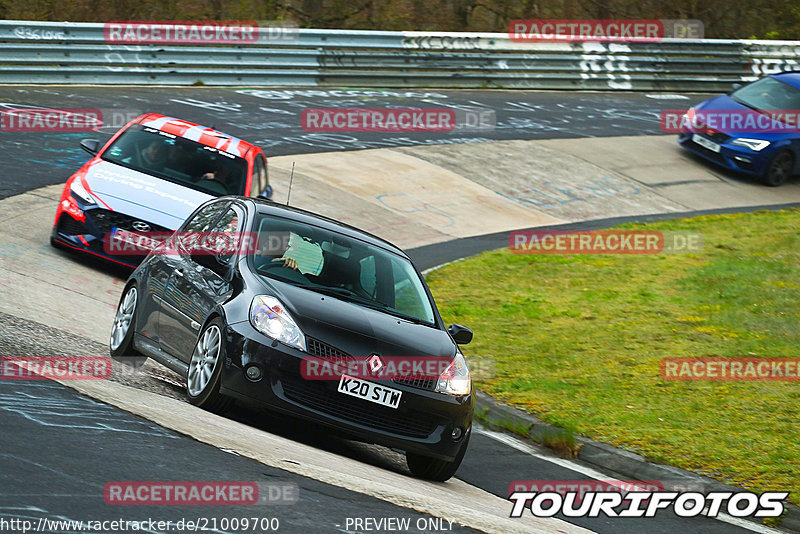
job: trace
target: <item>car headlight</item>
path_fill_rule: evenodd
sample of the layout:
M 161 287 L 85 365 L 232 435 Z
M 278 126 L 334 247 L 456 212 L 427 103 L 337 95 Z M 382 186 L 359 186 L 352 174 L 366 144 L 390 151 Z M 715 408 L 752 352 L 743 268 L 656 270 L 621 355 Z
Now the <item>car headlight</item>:
M 274 296 L 260 295 L 253 298 L 250 310 L 250 321 L 254 328 L 265 335 L 288 345 L 293 346 L 305 351 L 306 347 L 305 336 L 285 308 Z
M 470 393 L 471 389 L 471 382 L 470 375 L 465 358 L 460 352 L 457 352 L 452 362 L 449 366 L 439 377 L 435 391 L 442 393 L 453 395 L 465 395 Z
M 760 151 L 770 145 L 770 141 L 756 139 L 742 138 L 737 138 L 730 142 L 733 145 L 749 148 L 754 151 Z
M 70 190 L 73 196 L 74 196 L 86 203 L 90 204 L 94 204 L 96 203 L 94 199 L 86 190 L 82 185 L 80 177 L 76 177 L 72 182 L 70 186 Z

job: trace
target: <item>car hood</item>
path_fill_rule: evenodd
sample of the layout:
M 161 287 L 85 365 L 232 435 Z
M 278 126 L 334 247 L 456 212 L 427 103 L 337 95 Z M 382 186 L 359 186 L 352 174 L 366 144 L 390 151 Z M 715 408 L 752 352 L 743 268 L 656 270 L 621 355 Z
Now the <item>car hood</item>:
M 353 356 L 365 356 L 375 353 L 384 356 L 421 356 L 454 357 L 456 348 L 449 335 L 444 331 L 434 327 L 419 324 L 370 308 L 274 280 L 269 280 L 268 284 L 278 299 L 287 309 L 306 335 L 328 344 Z
M 693 106 L 696 110 L 704 110 L 708 111 L 713 110 L 749 110 L 750 108 L 738 103 L 727 94 L 725 95 L 721 95 L 705 101 Z
M 200 205 L 213 197 L 207 194 L 118 165 L 102 160 L 88 167 L 85 178 L 92 195 L 98 198 L 101 206 L 173 230 L 177 229 L 188 216 Z
M 739 103 L 733 99 L 728 95 L 721 95 L 692 106 L 695 110 L 708 112 L 720 110 L 725 111 L 755 111 L 750 108 Z M 783 132 L 735 132 L 730 128 L 724 129 L 717 129 L 723 133 L 736 137 L 752 138 L 773 141 L 787 138 L 787 133 Z

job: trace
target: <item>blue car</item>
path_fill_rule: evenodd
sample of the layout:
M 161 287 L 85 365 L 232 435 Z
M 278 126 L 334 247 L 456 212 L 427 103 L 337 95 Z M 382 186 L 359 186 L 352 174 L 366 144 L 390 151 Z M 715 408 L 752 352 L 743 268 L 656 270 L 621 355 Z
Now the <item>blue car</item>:
M 756 177 L 768 186 L 780 186 L 800 170 L 800 129 L 796 118 L 800 112 L 800 72 L 789 72 L 767 76 L 746 85 L 737 87 L 730 93 L 707 100 L 691 108 L 684 117 L 678 140 L 682 147 L 724 168 Z M 725 119 L 739 119 L 736 125 L 748 124 L 743 118 L 755 123 L 752 119 L 765 118 L 757 124 L 773 124 L 763 128 L 743 127 L 738 129 L 728 120 L 728 126 L 720 128 L 718 124 L 727 122 L 720 119 L 712 128 L 706 124 L 710 118 Z M 769 122 L 777 117 L 777 122 Z

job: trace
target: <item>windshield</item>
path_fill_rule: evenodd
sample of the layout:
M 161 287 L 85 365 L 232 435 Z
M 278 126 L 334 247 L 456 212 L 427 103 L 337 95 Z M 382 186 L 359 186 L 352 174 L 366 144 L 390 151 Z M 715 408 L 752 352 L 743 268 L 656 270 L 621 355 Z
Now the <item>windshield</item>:
M 253 255 L 253 266 L 260 276 L 285 282 L 422 323 L 434 325 L 433 308 L 420 278 L 410 261 L 373 245 L 317 227 L 266 215 L 259 215 L 253 228 L 257 235 L 257 253 Z
M 153 128 L 134 125 L 121 134 L 116 140 L 101 156 L 104 160 L 130 168 L 210 195 L 219 196 L 231 194 L 240 195 L 245 193 L 247 164 L 245 159 Z
M 738 89 L 729 96 L 741 104 L 756 110 L 795 110 L 800 109 L 800 89 L 770 77 L 766 77 Z

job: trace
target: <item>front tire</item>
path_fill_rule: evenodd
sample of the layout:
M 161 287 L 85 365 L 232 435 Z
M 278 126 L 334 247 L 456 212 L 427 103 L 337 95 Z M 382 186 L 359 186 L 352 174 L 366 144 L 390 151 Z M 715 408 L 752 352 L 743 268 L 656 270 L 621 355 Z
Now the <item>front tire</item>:
M 225 348 L 222 334 L 223 328 L 222 321 L 218 318 L 214 318 L 200 334 L 190 361 L 186 379 L 187 394 L 191 403 L 208 411 L 219 413 L 226 411 L 233 402 L 232 398 L 220 394 L 220 377 L 225 354 Z
M 443 482 L 451 478 L 460 467 L 468 446 L 471 433 L 471 428 L 453 461 L 446 461 L 410 452 L 406 452 L 406 462 L 411 473 L 417 477 L 434 481 Z
M 774 187 L 780 186 L 790 178 L 792 170 L 794 166 L 794 156 L 787 150 L 782 150 L 775 155 L 770 161 L 762 177 L 762 182 L 769 186 Z
M 138 368 L 146 363 L 147 358 L 134 349 L 133 342 L 136 320 L 136 314 L 138 303 L 138 292 L 136 284 L 130 284 L 122 294 L 115 317 L 110 336 L 109 345 L 110 355 L 112 359 L 131 367 Z

